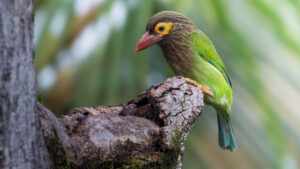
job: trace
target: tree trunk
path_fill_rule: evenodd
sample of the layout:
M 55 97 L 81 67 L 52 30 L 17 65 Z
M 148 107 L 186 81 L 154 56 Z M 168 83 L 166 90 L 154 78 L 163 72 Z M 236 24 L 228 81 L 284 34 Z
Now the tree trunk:
M 49 165 L 41 131 L 38 117 L 35 112 L 36 102 L 36 88 L 35 75 L 33 65 L 33 7 L 32 0 L 1 0 L 0 3 L 0 169 L 44 169 L 49 168 Z

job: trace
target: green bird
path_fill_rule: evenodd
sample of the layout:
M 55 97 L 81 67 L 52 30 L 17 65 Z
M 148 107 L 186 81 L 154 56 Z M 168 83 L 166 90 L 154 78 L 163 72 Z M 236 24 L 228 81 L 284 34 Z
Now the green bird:
M 157 43 L 162 49 L 164 56 L 176 75 L 184 76 L 187 80 L 189 82 L 198 86 L 205 94 L 205 102 L 214 107 L 217 113 L 219 144 L 221 148 L 232 151 L 237 148 L 237 146 L 231 125 L 230 114 L 233 97 L 233 93 L 230 79 L 220 56 L 216 50 L 211 40 L 193 23 L 191 19 L 177 12 L 171 11 L 162 11 L 151 17 L 146 27 L 146 31 L 136 45 L 136 53 Z

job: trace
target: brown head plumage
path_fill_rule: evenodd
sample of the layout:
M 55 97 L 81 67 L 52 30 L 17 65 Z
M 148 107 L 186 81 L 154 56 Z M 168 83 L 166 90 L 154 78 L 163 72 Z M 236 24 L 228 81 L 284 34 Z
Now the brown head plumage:
M 137 46 L 136 51 L 140 51 L 152 45 L 157 43 L 160 44 L 166 43 L 170 41 L 176 40 L 176 41 L 181 39 L 188 34 L 196 29 L 196 27 L 194 23 L 193 23 L 191 19 L 185 16 L 180 13 L 173 11 L 163 11 L 156 14 L 150 18 L 148 22 L 146 27 L 146 31 L 144 35 L 140 40 Z
M 182 72 L 190 67 L 192 61 L 190 56 L 192 51 L 190 43 L 191 41 L 190 37 L 191 33 L 197 29 L 195 25 L 191 19 L 177 12 L 173 11 L 163 11 L 156 14 L 150 18 L 146 27 L 146 31 L 142 37 L 137 44 L 136 49 L 137 52 L 149 47 L 155 44 L 157 44 L 162 48 L 164 55 L 171 66 L 177 73 Z
M 173 24 L 174 28 L 173 29 L 171 33 L 170 31 L 170 35 L 175 34 L 181 32 L 191 31 L 195 28 L 194 24 L 191 19 L 185 16 L 180 13 L 173 11 L 163 11 L 156 14 L 149 19 L 146 29 L 146 31 L 150 31 L 153 32 L 156 26 L 160 23 L 168 22 Z

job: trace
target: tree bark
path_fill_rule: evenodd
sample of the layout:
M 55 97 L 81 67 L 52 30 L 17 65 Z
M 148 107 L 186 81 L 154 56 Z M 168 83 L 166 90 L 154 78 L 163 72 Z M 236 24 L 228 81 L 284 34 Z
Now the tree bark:
M 35 112 L 36 102 L 36 88 L 35 75 L 33 65 L 33 16 L 32 9 L 33 7 L 32 0 L 1 0 L 0 3 L 0 169 L 45 169 L 49 167 L 46 148 L 44 144 L 38 117 Z
M 65 115 L 60 119 L 56 118 L 53 113 L 40 104 L 37 108 L 42 124 L 42 129 L 50 155 L 56 169 L 70 168 L 75 169 L 158 169 L 182 169 L 182 158 L 184 150 L 184 142 L 194 122 L 200 114 L 203 104 L 203 95 L 199 88 L 187 83 L 183 77 L 175 77 L 167 80 L 163 83 L 152 87 L 135 99 L 123 105 L 108 107 L 85 107 L 77 108 Z

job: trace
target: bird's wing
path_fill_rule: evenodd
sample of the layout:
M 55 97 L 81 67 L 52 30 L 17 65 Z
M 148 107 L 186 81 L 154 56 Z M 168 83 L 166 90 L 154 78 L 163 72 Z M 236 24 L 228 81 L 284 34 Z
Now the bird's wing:
M 198 30 L 192 34 L 192 37 L 195 50 L 196 50 L 200 57 L 201 57 L 216 68 L 217 70 L 221 72 L 231 87 L 232 85 L 232 84 L 229 76 L 226 70 L 223 62 L 221 58 L 217 52 L 212 42 L 211 41 L 202 31 Z

